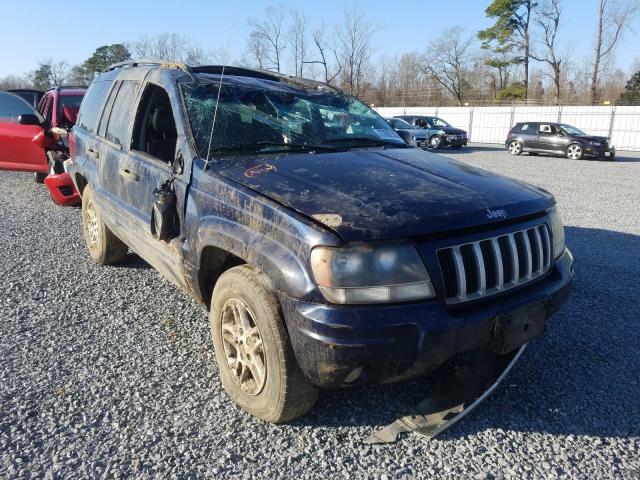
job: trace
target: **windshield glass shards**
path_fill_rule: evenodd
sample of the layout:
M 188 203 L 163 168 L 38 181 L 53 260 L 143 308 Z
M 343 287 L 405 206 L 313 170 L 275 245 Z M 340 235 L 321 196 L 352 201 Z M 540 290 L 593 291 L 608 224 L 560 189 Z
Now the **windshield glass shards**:
M 296 88 L 276 82 L 257 82 L 252 79 L 225 78 L 221 85 L 218 79 L 202 79 L 196 84 L 180 84 L 195 141 L 200 156 L 206 160 L 218 91 L 221 87 L 215 126 L 211 140 L 210 157 L 241 152 L 310 151 L 318 152 L 375 146 L 393 146 L 404 147 L 405 143 L 385 121 L 366 105 L 354 98 L 342 93 L 335 93 L 326 89 L 310 90 Z

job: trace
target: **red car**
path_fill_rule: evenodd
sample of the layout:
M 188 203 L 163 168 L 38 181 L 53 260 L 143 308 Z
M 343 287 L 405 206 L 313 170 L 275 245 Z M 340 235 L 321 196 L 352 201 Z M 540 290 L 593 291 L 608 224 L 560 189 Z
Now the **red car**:
M 64 170 L 63 160 L 68 156 L 68 146 L 66 138 L 54 132 L 67 132 L 75 123 L 80 104 L 85 92 L 83 89 L 57 87 L 46 92 L 39 104 L 39 112 L 17 95 L 6 92 L 0 92 L 0 169 L 35 172 L 36 180 L 46 184 L 55 203 L 62 205 L 74 205 L 80 203 L 80 198 L 69 175 Z

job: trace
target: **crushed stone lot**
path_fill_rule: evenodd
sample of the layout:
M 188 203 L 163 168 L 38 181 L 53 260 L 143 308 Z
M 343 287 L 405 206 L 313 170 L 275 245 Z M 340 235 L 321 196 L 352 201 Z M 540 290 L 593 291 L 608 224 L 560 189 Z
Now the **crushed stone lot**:
M 123 265 L 99 268 L 90 261 L 81 234 L 80 209 L 55 206 L 44 186 L 35 184 L 31 174 L 0 172 L 0 286 L 0 478 L 164 478 L 168 477 L 313 478 L 462 478 L 640 478 L 640 155 L 620 152 L 617 162 L 579 161 L 539 156 L 512 157 L 499 146 L 473 145 L 459 151 L 443 150 L 442 154 L 538 185 L 556 194 L 566 226 L 567 242 L 577 261 L 573 296 L 550 321 L 548 334 L 531 344 L 505 382 L 474 412 L 433 441 L 411 433 L 388 445 L 366 446 L 362 440 L 424 397 L 428 380 L 323 393 L 312 412 L 288 425 L 274 426 L 250 417 L 231 402 L 219 384 L 206 310 L 131 253 Z

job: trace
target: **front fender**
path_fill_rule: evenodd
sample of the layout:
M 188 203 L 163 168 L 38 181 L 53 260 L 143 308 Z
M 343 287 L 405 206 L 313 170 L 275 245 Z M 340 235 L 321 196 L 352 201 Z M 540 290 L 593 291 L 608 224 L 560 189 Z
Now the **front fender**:
M 276 289 L 296 298 L 305 298 L 315 290 L 315 284 L 310 275 L 305 260 L 296 255 L 293 250 L 261 233 L 251 229 L 247 226 L 220 217 L 208 216 L 202 219 L 196 235 L 196 242 L 198 254 L 198 265 L 200 265 L 202 253 L 206 247 L 217 247 L 238 257 L 263 271 L 270 279 Z

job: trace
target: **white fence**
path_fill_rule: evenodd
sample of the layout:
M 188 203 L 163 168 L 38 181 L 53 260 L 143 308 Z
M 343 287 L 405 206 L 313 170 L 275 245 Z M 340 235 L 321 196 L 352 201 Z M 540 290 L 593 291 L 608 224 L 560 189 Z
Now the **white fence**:
M 571 124 L 590 134 L 610 137 L 613 145 L 619 150 L 640 151 L 640 106 L 495 106 L 490 107 L 380 107 L 375 109 L 384 117 L 399 115 L 428 115 L 441 117 L 456 127 L 467 130 L 471 142 L 486 143 L 503 143 L 510 129 L 515 123 L 525 121 L 551 121 Z

